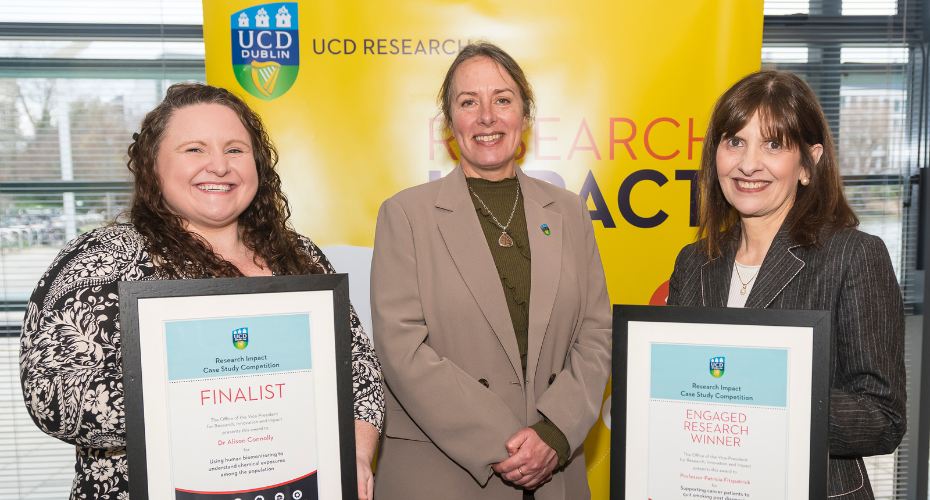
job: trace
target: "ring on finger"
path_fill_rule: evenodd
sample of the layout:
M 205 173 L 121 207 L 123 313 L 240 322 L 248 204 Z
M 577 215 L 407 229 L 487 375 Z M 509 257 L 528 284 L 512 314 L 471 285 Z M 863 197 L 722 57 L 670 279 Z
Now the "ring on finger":
M 527 474 L 523 473 L 523 472 L 521 467 L 518 467 L 518 472 L 519 472 L 521 476 L 525 476 Z

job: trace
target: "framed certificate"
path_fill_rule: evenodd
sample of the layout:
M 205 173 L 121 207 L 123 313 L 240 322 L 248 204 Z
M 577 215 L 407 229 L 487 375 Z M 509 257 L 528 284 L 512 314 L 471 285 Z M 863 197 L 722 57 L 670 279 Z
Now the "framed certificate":
M 830 312 L 824 311 L 614 305 L 612 404 L 612 458 L 611 499 L 688 499 L 692 498 L 749 499 L 818 499 L 827 498 L 830 340 Z
M 152 499 L 294 500 L 356 498 L 356 482 L 348 286 L 347 275 L 328 274 L 303 276 L 119 282 L 122 358 L 125 392 L 127 451 L 130 468 L 130 493 L 133 500 Z

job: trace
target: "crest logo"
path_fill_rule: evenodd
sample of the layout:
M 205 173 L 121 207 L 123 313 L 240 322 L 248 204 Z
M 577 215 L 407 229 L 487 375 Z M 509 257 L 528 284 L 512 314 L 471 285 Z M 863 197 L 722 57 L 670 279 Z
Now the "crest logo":
M 272 100 L 286 93 L 296 80 L 299 68 L 298 4 L 294 1 L 256 5 L 237 12 L 231 15 L 232 59 L 233 71 L 242 88 L 254 96 L 264 100 Z
M 710 358 L 709 369 L 712 376 L 716 378 L 720 378 L 724 374 L 725 362 L 725 357 L 716 357 L 714 358 Z
M 242 350 L 246 348 L 248 344 L 248 328 L 240 328 L 232 331 L 232 339 L 234 347 L 238 349 L 238 350 Z

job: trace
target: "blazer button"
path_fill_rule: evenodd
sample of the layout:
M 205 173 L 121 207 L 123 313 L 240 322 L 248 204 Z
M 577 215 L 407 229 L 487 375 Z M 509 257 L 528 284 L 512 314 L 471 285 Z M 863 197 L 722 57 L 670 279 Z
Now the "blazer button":
M 487 388 L 489 388 L 489 384 L 487 380 L 482 378 L 483 379 L 479 379 L 479 383 L 480 383 Z
M 556 377 L 556 374 L 553 373 L 549 378 L 548 383 L 548 385 L 552 385 Z

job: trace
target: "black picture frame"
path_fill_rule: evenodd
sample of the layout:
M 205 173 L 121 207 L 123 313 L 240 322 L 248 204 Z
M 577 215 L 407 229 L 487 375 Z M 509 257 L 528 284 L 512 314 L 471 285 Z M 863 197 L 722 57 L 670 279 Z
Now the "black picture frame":
M 352 364 L 352 332 L 350 326 L 349 282 L 347 274 L 320 274 L 312 275 L 175 280 L 143 281 L 122 281 L 118 283 L 120 310 L 122 365 L 125 396 L 127 457 L 130 465 L 129 492 L 134 500 L 149 500 L 144 406 L 145 398 L 142 382 L 143 378 L 138 303 L 141 299 L 189 297 L 216 295 L 271 294 L 289 292 L 331 291 L 335 338 L 337 412 L 342 498 L 348 500 L 357 499 Z
M 611 403 L 610 413 L 612 422 L 611 443 L 612 452 L 610 497 L 615 500 L 625 499 L 627 465 L 626 461 L 628 397 L 629 322 L 682 323 L 696 323 L 730 325 L 799 327 L 812 328 L 813 360 L 811 370 L 810 459 L 808 499 L 828 498 L 828 477 L 829 443 L 828 437 L 831 345 L 831 319 L 829 311 L 810 310 L 759 309 L 668 306 L 613 305 L 613 329 Z

